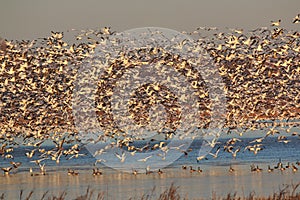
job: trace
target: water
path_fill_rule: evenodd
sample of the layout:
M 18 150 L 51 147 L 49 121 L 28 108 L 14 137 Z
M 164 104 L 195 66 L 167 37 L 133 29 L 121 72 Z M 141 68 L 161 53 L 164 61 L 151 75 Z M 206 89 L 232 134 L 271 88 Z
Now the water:
M 280 159 L 285 167 L 288 162 L 295 164 L 300 158 L 300 140 L 296 137 L 287 137 L 291 142 L 287 144 L 277 142 L 277 137 L 268 137 L 262 143 L 264 149 L 256 155 L 244 149 L 254 138 L 242 138 L 242 142 L 237 142 L 234 147 L 241 149 L 235 160 L 230 153 L 223 151 L 223 146 L 228 139 L 222 138 L 217 141 L 221 142 L 212 149 L 213 154 L 220 146 L 220 151 L 216 159 L 209 155 L 204 159 L 197 163 L 198 150 L 202 143 L 202 140 L 195 140 L 190 147 L 192 150 L 187 156 L 183 156 L 167 167 L 162 169 L 164 173 L 161 176 L 156 173 L 148 175 L 144 174 L 144 169 L 140 169 L 137 176 L 105 167 L 102 163 L 97 165 L 103 171 L 103 175 L 98 177 L 92 176 L 92 170 L 95 159 L 87 150 L 83 150 L 84 156 L 74 159 L 68 160 L 63 156 L 58 166 L 55 161 L 45 160 L 47 172 L 47 176 L 35 176 L 31 177 L 28 172 L 28 167 L 35 167 L 38 174 L 38 168 L 36 164 L 31 162 L 24 154 L 31 149 L 25 147 L 21 147 L 14 150 L 14 161 L 22 162 L 22 165 L 17 172 L 13 172 L 10 176 L 0 176 L 0 194 L 4 192 L 7 199 L 15 199 L 19 198 L 20 189 L 27 195 L 32 189 L 34 191 L 32 199 L 40 199 L 45 192 L 48 191 L 48 196 L 57 195 L 65 191 L 67 195 L 66 199 L 73 199 L 77 196 L 84 194 L 89 186 L 97 196 L 98 192 L 103 192 L 105 199 L 128 199 L 131 197 L 139 199 L 144 194 L 149 194 L 155 199 L 166 189 L 173 183 L 179 187 L 178 191 L 181 196 L 191 199 L 208 199 L 212 197 L 212 193 L 215 192 L 221 196 L 236 192 L 241 196 L 247 196 L 250 192 L 255 191 L 257 195 L 269 195 L 283 187 L 285 184 L 298 183 L 300 179 L 300 172 L 293 173 L 290 168 L 283 172 L 276 170 L 272 173 L 268 173 L 266 169 L 269 164 L 273 168 Z M 192 166 L 195 170 L 199 165 L 204 172 L 200 174 L 196 172 L 192 173 L 188 170 L 181 170 L 182 165 Z M 261 173 L 250 172 L 250 164 L 260 165 L 258 166 L 264 169 Z M 68 167 L 79 171 L 79 176 L 68 176 L 66 172 Z M 9 161 L 2 158 L 0 162 L 1 167 L 10 166 Z M 230 165 L 235 169 L 234 173 L 227 172 Z M 47 150 L 54 147 L 48 146 Z M 32 159 L 39 158 L 35 155 Z M 154 192 L 151 191 L 155 188 Z
M 231 164 L 236 164 L 267 163 L 272 164 L 277 163 L 280 159 L 284 162 L 295 162 L 300 160 L 300 139 L 296 137 L 286 137 L 290 142 L 286 144 L 278 142 L 276 137 L 268 137 L 263 140 L 262 144 L 263 150 L 259 151 L 256 155 L 252 152 L 251 152 L 244 148 L 249 145 L 249 142 L 253 141 L 253 138 L 242 138 L 242 142 L 238 142 L 234 145 L 235 149 L 240 148 L 240 152 L 238 152 L 235 160 L 231 154 L 223 150 L 223 147 L 229 139 L 225 138 L 221 138 L 217 141 L 221 143 L 214 147 L 211 152 L 215 153 L 219 147 L 220 149 L 217 159 L 210 155 L 207 155 L 206 158 L 197 163 L 197 158 L 199 149 L 203 141 L 201 140 L 195 140 L 189 148 L 193 150 L 186 155 L 183 155 L 172 164 L 167 167 L 172 168 L 177 168 L 183 165 L 196 165 L 219 166 L 228 166 Z M 77 167 L 81 168 L 85 167 L 89 168 L 93 166 L 96 160 L 84 147 L 81 152 L 84 156 L 80 156 L 76 158 L 69 159 L 63 156 L 61 158 L 59 164 L 51 160 L 45 160 L 41 162 L 44 163 L 49 167 L 55 167 L 56 170 L 64 169 L 67 167 Z M 33 149 L 29 147 L 18 147 L 20 148 L 15 148 L 13 154 L 15 162 L 22 162 L 21 171 L 29 168 L 30 167 L 36 167 L 36 164 L 31 161 L 39 158 L 37 153 L 30 159 L 25 156 L 25 152 L 29 152 Z M 10 159 L 0 158 L 0 167 L 9 166 Z M 54 146 L 44 146 L 42 147 L 49 150 L 54 148 Z M 114 160 L 106 160 L 106 162 L 115 162 L 115 158 Z M 70 146 L 66 145 L 64 149 L 68 149 Z M 105 167 L 102 163 L 97 165 Z

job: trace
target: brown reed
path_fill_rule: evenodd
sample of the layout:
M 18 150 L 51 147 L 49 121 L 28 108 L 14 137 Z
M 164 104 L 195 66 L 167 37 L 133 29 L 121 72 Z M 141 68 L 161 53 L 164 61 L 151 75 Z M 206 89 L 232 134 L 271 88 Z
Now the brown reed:
M 237 196 L 237 192 L 233 193 L 229 193 L 225 196 L 217 196 L 217 192 L 213 192 L 212 195 L 211 200 L 300 200 L 300 192 L 299 190 L 300 186 L 300 182 L 296 184 L 285 185 L 283 188 L 278 189 L 280 190 L 266 197 L 261 196 L 257 196 L 254 191 L 247 196 Z M 156 193 L 156 188 L 154 187 L 148 194 L 144 194 L 140 197 L 132 197 L 128 200 L 135 200 L 133 199 L 140 200 L 187 200 L 187 197 L 182 197 L 179 192 L 180 186 L 175 186 L 173 182 L 169 187 L 157 196 Z M 94 191 L 88 187 L 85 194 L 82 195 L 75 198 L 74 200 L 105 200 L 105 192 L 100 192 L 94 196 Z M 41 200 L 65 200 L 69 199 L 67 196 L 67 192 L 65 191 L 57 195 L 47 196 L 50 191 L 47 191 L 42 194 Z M 32 200 L 32 196 L 34 192 L 33 190 L 28 193 L 28 195 L 24 195 L 24 191 L 21 189 L 19 197 L 20 200 Z M 5 192 L 0 195 L 0 200 L 5 200 Z M 200 200 L 205 198 L 198 197 Z

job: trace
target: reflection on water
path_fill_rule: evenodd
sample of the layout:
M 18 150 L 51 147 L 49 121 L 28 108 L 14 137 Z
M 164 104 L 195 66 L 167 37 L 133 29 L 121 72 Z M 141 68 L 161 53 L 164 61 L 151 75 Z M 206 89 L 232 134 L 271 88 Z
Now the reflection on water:
M 84 194 L 89 186 L 94 192 L 94 196 L 101 192 L 105 195 L 105 199 L 127 199 L 131 197 L 140 197 L 144 194 L 151 194 L 152 189 L 155 187 L 154 198 L 156 197 L 166 189 L 173 183 L 179 187 L 179 192 L 183 197 L 194 198 L 209 198 L 215 192 L 219 195 L 223 196 L 230 192 L 237 192 L 238 195 L 245 196 L 254 191 L 259 195 L 268 195 L 276 191 L 285 184 L 297 183 L 300 179 L 300 173 L 293 173 L 290 171 L 283 172 L 275 171 L 269 174 L 266 170 L 260 173 L 250 172 L 248 165 L 235 165 L 231 166 L 237 170 L 233 173 L 229 173 L 228 168 L 221 166 L 203 166 L 204 172 L 200 174 L 196 172 L 190 174 L 189 170 L 183 170 L 179 168 L 173 168 L 165 169 L 163 174 L 159 175 L 156 173 L 148 175 L 144 174 L 133 175 L 109 170 L 105 170 L 103 176 L 92 176 L 91 171 L 81 170 L 79 176 L 68 176 L 66 172 L 50 173 L 45 176 L 35 176 L 31 177 L 29 174 L 24 172 L 7 176 L 0 176 L 1 186 L 0 193 L 5 193 L 7 199 L 18 199 L 20 190 L 24 190 L 24 195 L 28 194 L 31 190 L 35 190 L 31 199 L 40 199 L 45 192 L 49 190 L 48 195 L 57 195 L 67 191 L 67 199 L 73 198 Z M 260 165 L 265 169 L 268 165 Z

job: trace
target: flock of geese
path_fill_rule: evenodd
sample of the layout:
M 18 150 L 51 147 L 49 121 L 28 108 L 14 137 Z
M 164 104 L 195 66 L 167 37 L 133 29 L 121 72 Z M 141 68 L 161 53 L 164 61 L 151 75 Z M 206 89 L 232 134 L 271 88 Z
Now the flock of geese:
M 111 39 L 117 33 L 111 31 L 108 26 L 100 30 L 72 30 L 77 34 L 73 43 L 68 43 L 64 40 L 64 33 L 52 32 L 50 36 L 31 41 L 2 41 L 0 52 L 0 80 L 2 84 L 0 88 L 0 140 L 1 144 L 0 153 L 1 157 L 11 163 L 10 167 L 2 168 L 5 174 L 21 165 L 14 161 L 14 149 L 21 145 L 32 148 L 24 153 L 27 158 L 32 160 L 44 172 L 44 160 L 54 160 L 58 165 L 62 156 L 71 159 L 85 155 L 81 153 L 83 146 L 75 125 L 72 107 L 74 86 L 78 70 L 95 52 L 97 45 L 107 45 Z M 300 105 L 300 32 L 287 30 L 280 26 L 280 20 L 272 23 L 270 27 L 264 27 L 246 32 L 240 29 L 232 29 L 228 32 L 218 32 L 218 29 L 208 29 L 198 28 L 189 34 L 195 41 L 196 46 L 205 49 L 210 57 L 218 68 L 218 72 L 225 85 L 224 90 L 227 102 L 224 128 L 228 128 L 228 134 L 236 131 L 240 136 L 248 130 L 267 130 L 265 137 L 256 139 L 244 149 L 256 154 L 263 149 L 261 144 L 266 137 L 278 135 L 278 141 L 285 144 L 290 142 L 282 133 L 300 137 L 298 132 Z M 154 64 L 172 67 L 187 78 L 199 100 L 196 105 L 200 108 L 198 129 L 209 126 L 212 104 L 203 79 L 198 73 L 192 62 L 177 55 L 173 55 L 168 52 L 168 48 L 154 47 L 150 45 L 135 52 L 117 52 L 119 57 L 110 59 L 109 54 L 104 62 L 107 69 L 98 84 L 97 97 L 94 105 L 100 126 L 105 130 L 104 136 L 114 140 L 111 144 L 134 152 L 152 150 L 151 148 L 138 148 L 133 145 L 132 140 L 146 138 L 133 138 L 128 134 L 128 130 L 122 130 L 115 125 L 112 110 L 117 109 L 119 105 L 110 103 L 114 88 L 123 74 L 137 66 L 141 65 Z M 149 110 L 153 105 L 162 104 L 167 114 L 167 119 L 160 134 L 165 139 L 171 139 L 174 135 L 181 118 L 181 110 L 178 102 L 181 97 L 177 97 L 165 86 L 154 83 L 149 83 L 137 89 L 128 105 L 130 116 L 140 127 L 149 124 Z M 234 145 L 240 140 L 233 138 L 224 145 L 224 150 L 231 153 L 234 158 L 242 150 Z M 78 111 L 78 116 L 87 116 L 92 111 L 83 109 Z M 43 144 L 47 141 L 52 143 L 54 147 L 48 151 Z M 175 43 L 173 48 L 183 48 L 185 41 Z M 104 139 L 102 135 L 90 141 L 96 143 Z M 291 22 L 299 24 L 299 14 Z M 89 127 L 89 117 L 81 120 Z M 156 148 L 163 149 L 168 152 L 165 145 L 160 145 Z M 202 36 L 203 31 L 209 31 L 209 36 Z M 211 155 L 217 157 L 219 150 Z M 70 170 L 68 174 L 75 175 L 74 171 Z M 101 174 L 101 171 L 94 171 L 95 174 Z M 189 53 L 196 49 L 188 49 Z M 80 90 L 90 90 L 84 87 Z M 169 80 L 177 77 L 168 77 Z
M 271 173 L 276 170 L 282 172 L 287 170 L 291 170 L 293 173 L 297 172 L 300 165 L 300 162 L 298 161 L 294 163 L 287 162 L 285 166 L 279 158 L 279 162 L 272 168 L 269 164 L 267 169 L 265 170 L 269 173 Z M 141 171 L 136 169 L 132 169 L 132 173 L 133 175 L 144 174 L 148 175 L 151 174 L 158 174 L 160 175 L 164 173 L 161 169 L 155 170 L 157 171 L 152 171 L 148 165 L 147 167 L 142 173 Z M 11 167 L 0 168 L 3 171 L 4 175 L 10 175 L 10 173 L 17 170 L 17 168 L 23 163 L 17 162 L 19 163 L 11 162 Z M 29 169 L 30 176 L 44 176 L 49 174 L 47 172 L 46 174 L 45 164 L 41 165 L 40 163 L 39 168 L 40 166 L 40 171 L 38 172 L 34 172 L 32 168 Z M 192 173 L 203 173 L 204 171 L 199 165 L 196 170 L 191 166 L 181 165 L 181 169 L 185 171 L 189 171 L 192 175 Z M 258 166 L 259 165 L 251 164 L 250 167 L 250 172 L 261 172 L 264 170 Z M 103 172 L 98 168 L 93 168 L 91 174 L 94 176 L 98 176 L 103 175 Z M 79 172 L 73 169 L 69 168 L 67 170 L 67 175 L 70 176 L 78 176 Z M 234 173 L 238 170 L 234 169 L 232 165 L 231 164 L 227 172 Z

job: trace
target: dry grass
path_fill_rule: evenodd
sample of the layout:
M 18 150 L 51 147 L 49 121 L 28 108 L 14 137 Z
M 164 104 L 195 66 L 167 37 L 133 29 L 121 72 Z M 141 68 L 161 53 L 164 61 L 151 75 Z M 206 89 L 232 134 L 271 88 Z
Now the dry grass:
M 75 198 L 74 200 L 104 200 L 104 193 L 102 192 L 100 192 L 96 195 L 94 195 L 94 191 L 92 190 L 88 187 L 85 194 L 82 195 Z M 41 200 L 66 200 L 70 199 L 67 196 L 67 192 L 65 191 L 62 192 L 56 196 L 57 195 L 51 195 L 47 197 L 49 191 L 45 191 L 40 199 Z M 32 196 L 34 192 L 35 191 L 31 191 L 26 195 L 25 196 L 23 190 L 20 191 L 19 199 L 22 200 L 33 200 Z M 5 197 L 5 193 L 2 193 L 0 196 L 0 200 L 2 200 L 6 199 Z
M 226 197 L 217 197 L 216 193 L 213 193 L 212 200 L 300 200 L 300 191 L 297 191 L 298 187 L 299 189 L 300 183 L 296 184 L 295 186 L 295 184 L 287 185 L 285 186 L 277 192 L 267 197 L 256 196 L 255 193 L 256 192 L 251 192 L 248 196 L 244 197 L 237 196 L 237 193 L 232 193 L 234 194 L 229 193 Z
M 161 200 L 180 200 L 181 198 L 177 190 L 179 189 L 178 185 L 176 188 L 173 183 L 172 183 L 170 187 L 167 189 L 161 194 L 160 195 L 158 199 Z
M 300 186 L 300 182 L 297 184 L 293 184 L 285 186 L 277 192 L 267 197 L 256 196 L 255 192 L 251 192 L 248 196 L 242 197 L 237 195 L 237 193 L 230 193 L 222 197 L 218 196 L 214 191 L 211 198 L 213 200 L 300 200 L 300 192 L 299 190 Z M 155 187 L 148 193 L 150 194 L 145 194 L 140 197 L 131 198 L 128 200 L 157 200 L 187 200 L 188 198 L 181 196 L 179 192 L 179 186 L 176 186 L 172 183 L 170 187 L 157 196 L 156 192 Z M 96 194 L 88 187 L 85 194 L 82 195 L 75 198 L 74 200 L 106 200 L 104 192 L 100 192 Z M 67 192 L 65 191 L 61 193 L 58 196 L 54 195 L 47 196 L 49 191 L 47 191 L 41 196 L 40 200 L 64 200 L 69 199 L 67 196 Z M 19 200 L 32 200 L 32 196 L 35 191 L 31 191 L 27 194 L 24 194 L 24 190 L 20 190 Z M 0 200 L 5 200 L 5 192 L 0 195 Z M 200 200 L 204 198 L 199 197 Z

